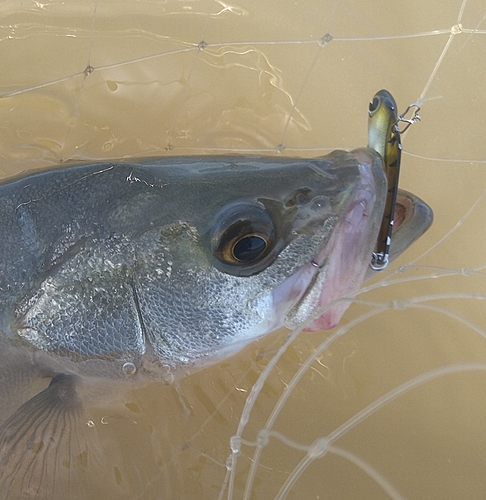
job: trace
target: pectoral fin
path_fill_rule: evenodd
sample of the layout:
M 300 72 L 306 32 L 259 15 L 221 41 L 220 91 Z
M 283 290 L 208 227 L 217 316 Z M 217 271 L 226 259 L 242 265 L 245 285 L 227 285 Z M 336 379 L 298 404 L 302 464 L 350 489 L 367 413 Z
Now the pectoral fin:
M 95 426 L 91 424 L 76 390 L 78 378 L 72 375 L 60 374 L 54 377 L 47 388 L 26 402 L 11 416 L 5 422 L 0 429 L 0 499 L 47 499 L 52 500 L 85 498 L 85 489 L 89 485 L 90 491 L 96 491 L 96 481 L 102 479 L 102 453 L 98 443 Z

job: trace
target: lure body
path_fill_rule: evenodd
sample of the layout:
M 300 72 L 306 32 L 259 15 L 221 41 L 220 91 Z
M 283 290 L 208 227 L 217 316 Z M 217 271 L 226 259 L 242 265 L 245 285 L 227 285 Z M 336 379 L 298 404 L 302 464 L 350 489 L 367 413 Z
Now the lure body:
M 371 266 L 374 270 L 381 270 L 388 266 L 398 190 L 399 175 L 401 156 L 401 148 L 400 132 L 397 124 L 398 120 L 396 103 L 391 94 L 385 90 L 381 90 L 374 97 L 369 106 L 369 132 L 368 145 L 379 153 L 382 157 L 388 185 L 383 219 L 379 232 L 376 247 L 372 257 Z

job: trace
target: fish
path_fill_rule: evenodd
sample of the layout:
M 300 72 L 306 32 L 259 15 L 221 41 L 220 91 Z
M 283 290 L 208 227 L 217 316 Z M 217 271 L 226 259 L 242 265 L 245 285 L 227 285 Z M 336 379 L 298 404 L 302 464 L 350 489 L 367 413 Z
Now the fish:
M 12 178 L 0 184 L 0 416 L 0 498 L 76 498 L 79 485 L 94 487 L 95 478 L 89 475 L 104 458 L 85 410 L 87 396 L 101 379 L 123 384 L 152 380 L 171 381 L 231 355 L 249 343 L 282 326 L 292 329 L 306 321 L 308 331 L 336 327 L 350 302 L 339 300 L 356 292 L 369 272 L 369 262 L 376 242 L 386 202 L 387 183 L 382 155 L 370 147 L 309 159 L 256 156 L 206 156 L 152 158 L 136 162 L 112 161 L 71 165 Z M 391 258 L 404 250 L 430 226 L 433 212 L 423 201 L 407 192 L 399 192 Z M 315 310 L 324 311 L 315 319 Z

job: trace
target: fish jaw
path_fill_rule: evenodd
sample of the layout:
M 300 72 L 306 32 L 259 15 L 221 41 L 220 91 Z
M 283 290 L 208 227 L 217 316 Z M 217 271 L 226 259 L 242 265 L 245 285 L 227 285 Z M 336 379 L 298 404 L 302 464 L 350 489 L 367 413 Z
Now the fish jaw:
M 305 331 L 319 331 L 335 327 L 350 304 L 350 299 L 359 289 L 364 279 L 376 240 L 384 208 L 386 189 L 386 180 L 384 176 L 381 158 L 368 148 L 352 151 L 359 163 L 360 183 L 352 199 L 333 230 L 330 237 L 314 258 L 274 291 L 274 300 L 276 304 L 285 302 L 289 305 L 284 322 L 285 327 L 293 328 L 310 319 L 316 310 L 323 310 L 323 314 L 306 325 Z
M 368 223 L 369 211 L 373 204 L 372 195 L 357 201 L 348 213 L 346 218 L 340 222 L 333 233 L 328 244 L 320 254 L 325 254 L 325 280 L 321 289 L 317 307 L 326 311 L 306 327 L 305 331 L 319 331 L 333 328 L 338 324 L 351 302 L 349 298 L 354 296 L 363 282 L 372 252 L 375 238 L 371 241 L 371 246 L 367 240 L 368 232 L 375 233 L 374 228 L 371 232 Z

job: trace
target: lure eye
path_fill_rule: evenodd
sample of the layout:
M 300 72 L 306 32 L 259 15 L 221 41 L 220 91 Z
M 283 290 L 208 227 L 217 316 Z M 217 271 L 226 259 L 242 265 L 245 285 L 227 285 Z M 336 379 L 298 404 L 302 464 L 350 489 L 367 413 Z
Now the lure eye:
M 218 216 L 211 233 L 211 250 L 214 256 L 223 266 L 217 266 L 223 271 L 233 275 L 247 276 L 259 272 L 269 264 L 272 251 L 275 247 L 276 237 L 276 230 L 272 219 L 264 208 L 250 203 L 227 206 Z
M 374 115 L 379 108 L 380 104 L 380 99 L 376 96 L 375 96 L 369 105 L 369 113 L 370 117 Z

